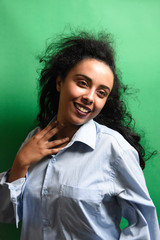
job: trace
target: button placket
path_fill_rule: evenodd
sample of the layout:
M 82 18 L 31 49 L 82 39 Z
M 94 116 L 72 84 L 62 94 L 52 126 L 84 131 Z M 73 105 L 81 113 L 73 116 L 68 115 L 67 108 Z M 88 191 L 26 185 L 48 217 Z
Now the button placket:
M 47 168 L 45 175 L 45 178 L 43 183 L 42 192 L 42 223 L 44 231 L 47 231 L 50 226 L 51 228 L 52 223 L 52 219 L 48 216 L 48 211 L 49 211 L 48 207 L 48 203 L 50 203 L 50 198 L 52 198 L 52 189 L 53 191 L 51 184 L 51 179 L 53 179 L 55 169 L 55 165 L 54 165 L 57 161 L 56 157 L 54 156 L 53 155 L 49 162 Z

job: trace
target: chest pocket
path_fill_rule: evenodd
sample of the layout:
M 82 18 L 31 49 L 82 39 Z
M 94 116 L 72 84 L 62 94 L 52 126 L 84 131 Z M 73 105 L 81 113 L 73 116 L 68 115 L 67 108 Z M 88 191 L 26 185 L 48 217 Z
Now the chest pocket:
M 94 230 L 90 221 L 91 218 L 94 222 L 97 218 L 98 213 L 99 213 L 102 200 L 102 194 L 100 190 L 96 190 L 80 188 L 65 185 L 61 185 L 60 187 L 59 196 L 59 204 L 58 204 L 60 208 L 59 216 L 61 216 L 61 221 L 65 229 L 70 232 L 74 233 L 75 236 L 81 236 L 78 234 L 83 233 L 94 234 Z M 82 239 L 84 238 L 79 238 Z
M 59 192 L 62 197 L 70 198 L 81 201 L 94 202 L 100 203 L 102 199 L 102 192 L 100 190 L 88 189 L 75 187 L 64 185 L 62 185 L 64 184 L 60 185 L 60 190 Z
M 70 212 L 74 211 L 78 211 L 78 215 L 80 212 L 87 215 L 90 214 L 96 215 L 99 211 L 100 206 L 102 201 L 103 196 L 101 191 L 100 190 L 88 189 L 80 188 L 64 185 L 60 185 L 59 198 L 61 206 L 61 207 L 67 211 L 67 208 Z

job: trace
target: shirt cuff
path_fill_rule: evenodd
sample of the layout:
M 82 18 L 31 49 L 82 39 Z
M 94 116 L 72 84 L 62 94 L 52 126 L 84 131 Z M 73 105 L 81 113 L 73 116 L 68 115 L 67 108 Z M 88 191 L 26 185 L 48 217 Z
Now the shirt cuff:
M 19 210 L 21 203 L 21 196 L 23 191 L 23 187 L 25 183 L 25 178 L 20 178 L 10 183 L 7 182 L 7 179 L 10 172 L 10 169 L 9 171 L 1 173 L 0 174 L 0 180 L 1 190 L 3 191 L 2 200 L 1 198 L 2 203 L 4 202 L 8 202 L 7 206 L 6 207 L 6 212 L 8 207 L 9 206 L 11 202 L 12 203 L 14 211 L 14 216 L 16 220 L 16 225 L 18 228 L 18 222 L 20 221 L 21 217 L 20 211 Z
M 0 184 L 4 184 L 4 183 L 9 185 L 10 186 L 11 185 L 16 188 L 17 187 L 20 185 L 21 185 L 25 182 L 25 178 L 20 178 L 10 183 L 7 182 L 8 177 L 10 172 L 10 168 L 7 172 L 0 173 Z

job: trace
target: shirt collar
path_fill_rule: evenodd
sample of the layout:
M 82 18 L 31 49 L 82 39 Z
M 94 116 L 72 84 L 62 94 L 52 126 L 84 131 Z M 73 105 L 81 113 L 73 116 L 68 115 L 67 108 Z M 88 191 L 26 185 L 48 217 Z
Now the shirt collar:
M 96 141 L 96 128 L 95 123 L 93 119 L 90 120 L 81 126 L 73 136 L 70 143 L 71 145 L 75 142 L 81 142 L 87 145 L 94 150 L 95 149 Z M 55 116 L 50 122 L 51 124 L 51 122 L 56 120 L 57 116 Z
M 80 127 L 77 132 L 76 132 L 72 138 L 71 142 L 75 142 L 78 141 L 83 143 L 87 145 L 93 149 L 95 149 L 96 139 L 96 127 L 94 122 L 92 119 L 90 120 Z

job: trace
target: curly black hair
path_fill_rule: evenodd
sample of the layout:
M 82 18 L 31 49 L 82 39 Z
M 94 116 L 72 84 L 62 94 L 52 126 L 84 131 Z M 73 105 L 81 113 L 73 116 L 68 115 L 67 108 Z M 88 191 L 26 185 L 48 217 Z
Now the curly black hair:
M 57 113 L 58 111 L 59 94 L 56 89 L 56 80 L 59 75 L 64 81 L 69 71 L 74 67 L 77 63 L 86 58 L 93 58 L 102 61 L 108 65 L 112 71 L 114 75 L 114 81 L 113 88 L 110 94 L 104 107 L 101 112 L 94 120 L 101 124 L 105 125 L 121 133 L 126 140 L 138 151 L 140 160 L 140 165 L 143 170 L 145 166 L 145 162 L 144 158 L 145 154 L 145 150 L 140 143 L 141 137 L 134 129 L 134 121 L 131 115 L 127 110 L 126 105 L 123 99 L 123 93 L 127 90 L 127 86 L 124 85 L 120 80 L 120 75 L 117 70 L 115 64 L 115 55 L 113 47 L 113 42 L 110 34 L 103 32 L 96 34 L 85 32 L 81 32 L 63 37 L 61 36 L 59 42 L 52 42 L 48 47 L 46 51 L 44 56 L 39 61 L 44 64 L 40 76 L 39 102 L 40 106 L 40 110 L 37 119 L 40 127 L 43 128 L 48 124 Z

